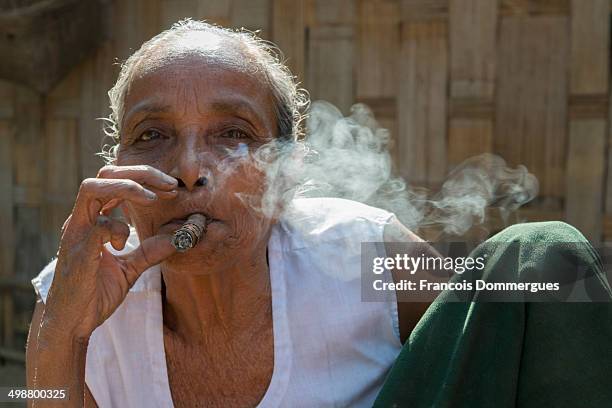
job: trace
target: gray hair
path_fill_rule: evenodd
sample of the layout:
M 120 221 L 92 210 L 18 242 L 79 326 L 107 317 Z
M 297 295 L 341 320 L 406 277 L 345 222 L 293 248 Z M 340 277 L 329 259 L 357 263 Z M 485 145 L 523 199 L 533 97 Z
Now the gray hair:
M 197 21 L 187 18 L 173 24 L 171 28 L 164 31 L 147 41 L 122 64 L 118 78 L 115 84 L 108 92 L 110 103 L 111 112 L 107 118 L 103 118 L 104 122 L 104 133 L 114 141 L 111 145 L 105 145 L 100 154 L 107 164 L 114 162 L 120 138 L 121 124 L 124 113 L 124 103 L 128 88 L 137 70 L 138 65 L 152 53 L 159 45 L 174 39 L 179 39 L 195 32 L 207 32 L 236 41 L 253 59 L 256 70 L 261 73 L 271 90 L 275 103 L 278 128 L 277 139 L 285 141 L 295 141 L 303 136 L 303 127 L 304 113 L 310 103 L 308 93 L 300 87 L 296 79 L 284 63 L 282 52 L 272 43 L 261 39 L 254 33 L 244 29 L 238 30 L 233 30 L 214 25 L 203 21 Z

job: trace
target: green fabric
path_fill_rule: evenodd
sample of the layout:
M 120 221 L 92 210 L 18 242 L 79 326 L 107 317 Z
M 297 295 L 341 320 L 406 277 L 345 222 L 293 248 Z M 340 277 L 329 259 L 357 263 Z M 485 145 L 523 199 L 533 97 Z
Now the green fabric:
M 448 302 L 452 294 L 443 292 L 428 309 L 404 346 L 375 403 L 374 407 L 471 407 L 612 407 L 612 303 L 525 303 Z M 488 262 L 481 278 L 494 281 L 499 270 L 511 268 L 519 279 L 524 276 L 559 274 L 559 264 L 578 263 L 589 266 L 593 279 L 589 286 L 600 300 L 612 300 L 612 292 L 603 272 L 599 257 L 578 230 L 562 222 L 545 222 L 514 225 L 504 230 L 477 247 L 472 253 L 473 257 L 487 255 Z M 518 254 L 508 246 L 508 242 L 518 243 Z M 579 248 L 565 243 L 585 243 Z

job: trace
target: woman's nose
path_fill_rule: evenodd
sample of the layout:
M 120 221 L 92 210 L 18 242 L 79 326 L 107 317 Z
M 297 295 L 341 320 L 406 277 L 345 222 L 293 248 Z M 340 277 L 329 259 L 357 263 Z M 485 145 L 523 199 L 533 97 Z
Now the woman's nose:
M 179 188 L 186 188 L 189 192 L 198 187 L 205 187 L 208 183 L 208 179 L 201 159 L 196 146 L 195 143 L 189 143 L 189 141 L 185 141 L 179 152 L 177 152 L 177 159 L 175 165 L 169 174 L 173 177 L 177 179 Z

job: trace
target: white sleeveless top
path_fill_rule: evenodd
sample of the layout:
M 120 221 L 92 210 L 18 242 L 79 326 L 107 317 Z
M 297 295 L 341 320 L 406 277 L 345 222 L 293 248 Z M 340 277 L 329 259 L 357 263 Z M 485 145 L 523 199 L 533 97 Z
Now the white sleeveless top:
M 274 344 L 274 366 L 270 384 L 258 407 L 370 407 L 401 348 L 396 302 L 361 302 L 360 242 L 382 242 L 385 225 L 394 217 L 391 213 L 348 200 L 326 198 L 296 199 L 291 208 L 279 223 L 273 227 L 268 247 L 271 289 Z M 138 280 L 115 313 L 93 332 L 88 348 L 86 362 L 86 382 L 99 407 L 172 407 L 164 346 L 161 295 L 161 277 L 159 265 L 146 271 Z M 55 265 L 54 260 L 32 282 L 44 302 L 51 284 Z M 122 252 L 129 252 L 139 244 L 134 232 Z

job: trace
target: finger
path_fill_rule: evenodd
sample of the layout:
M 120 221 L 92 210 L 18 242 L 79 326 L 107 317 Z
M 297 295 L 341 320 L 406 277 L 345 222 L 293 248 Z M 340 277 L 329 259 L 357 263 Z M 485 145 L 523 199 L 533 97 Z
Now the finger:
M 171 244 L 171 235 L 156 235 L 143 241 L 140 246 L 130 253 L 117 257 L 124 261 L 124 272 L 128 282 L 131 287 L 141 274 L 150 267 L 158 264 L 167 258 L 176 253 L 176 248 Z
M 121 221 L 116 219 L 110 218 L 110 225 L 111 235 L 110 242 L 114 249 L 118 250 L 122 250 L 125 246 L 130 234 L 130 230 L 128 225 Z
M 110 241 L 112 237 L 112 223 L 110 218 L 105 216 L 100 215 L 96 219 L 95 225 L 90 230 L 84 242 L 84 247 L 85 253 L 82 259 L 88 262 L 98 262 L 101 256 L 101 251 L 105 243 Z
M 163 172 L 151 166 L 146 165 L 124 166 L 117 166 L 109 165 L 101 168 L 98 173 L 98 178 L 115 179 L 130 179 L 144 185 L 149 186 L 155 189 L 165 191 L 170 191 L 177 188 L 177 180 Z
M 132 180 L 128 179 L 108 179 L 88 178 L 83 181 L 79 190 L 72 217 L 81 220 L 85 215 L 92 226 L 103 207 L 113 199 L 126 200 L 142 205 L 150 205 L 156 202 L 159 198 L 155 193 Z

